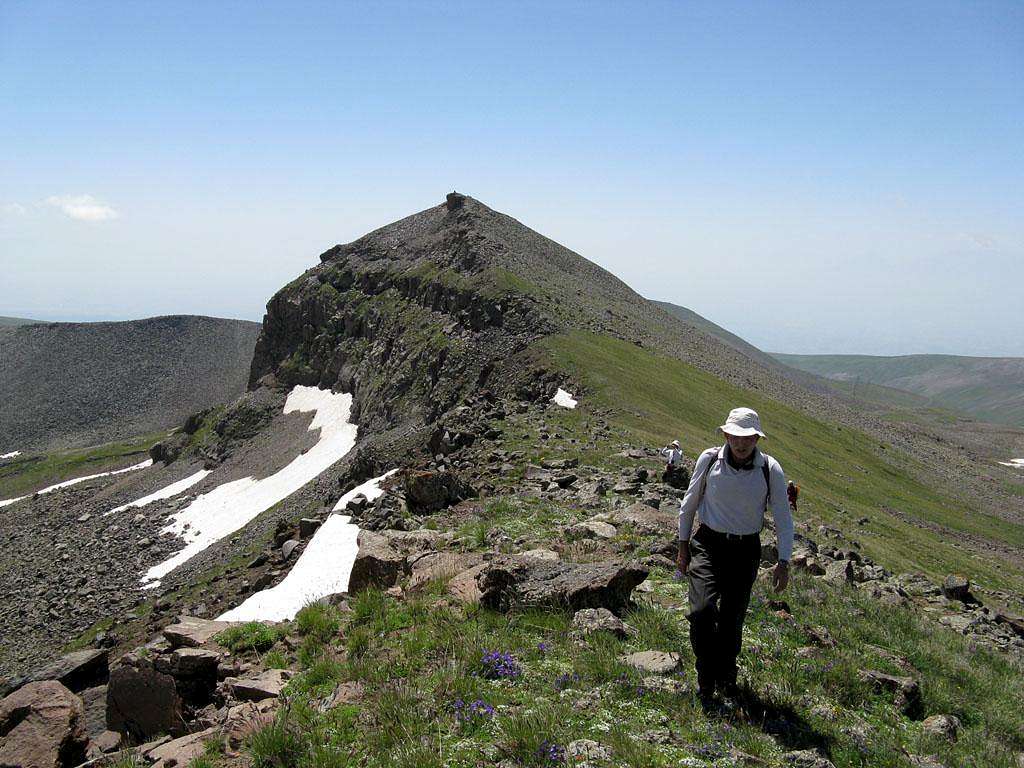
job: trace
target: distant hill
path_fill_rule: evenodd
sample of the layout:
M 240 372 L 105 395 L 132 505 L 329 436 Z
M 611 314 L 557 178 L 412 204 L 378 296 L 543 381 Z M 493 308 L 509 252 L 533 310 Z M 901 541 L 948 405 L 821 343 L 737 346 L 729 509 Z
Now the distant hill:
M 48 321 L 43 321 L 31 319 L 23 318 L 0 316 L 0 327 L 11 326 L 16 326 L 41 323 L 45 323 Z
M 804 355 L 774 354 L 775 358 L 786 365 L 833 380 L 848 392 L 863 396 L 866 392 L 855 393 L 856 388 L 866 389 L 866 385 L 881 385 L 927 398 L 933 404 L 965 413 L 984 421 L 1024 427 L 1024 358 L 992 358 L 939 355 L 915 355 L 890 357 L 855 355 Z
M 242 394 L 260 325 L 254 322 L 194 316 L 167 316 L 127 322 L 59 323 L 0 327 L 0 401 L 5 405 L 0 411 L 1 451 L 78 447 L 151 432 L 177 425 L 190 413 Z

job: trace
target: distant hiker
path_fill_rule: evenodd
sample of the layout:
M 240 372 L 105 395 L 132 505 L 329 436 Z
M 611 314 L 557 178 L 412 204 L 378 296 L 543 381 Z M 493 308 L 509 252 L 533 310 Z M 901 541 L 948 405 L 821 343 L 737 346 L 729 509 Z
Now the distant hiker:
M 678 440 L 673 440 L 671 444 L 661 449 L 660 454 L 666 458 L 666 467 L 661 476 L 662 481 L 674 487 L 682 487 L 686 482 L 683 464 L 683 454 Z
M 690 639 L 696 659 L 698 684 L 702 707 L 713 707 L 715 690 L 730 698 L 738 694 L 736 660 L 741 648 L 743 624 L 761 555 L 760 535 L 766 509 L 770 507 L 775 523 L 779 561 L 771 578 L 776 592 L 786 589 L 789 576 L 788 564 L 793 546 L 793 521 L 786 497 L 786 479 L 779 463 L 756 447 L 759 438 L 764 436 L 757 413 L 749 408 L 735 408 L 720 429 L 727 443 L 719 448 L 706 449 L 699 457 L 679 511 L 677 564 L 681 572 L 689 575 L 689 603 Z M 690 541 L 695 512 L 699 514 L 700 525 Z
M 791 479 L 787 485 L 787 495 L 789 506 L 793 512 L 797 512 L 797 504 L 800 488 Z

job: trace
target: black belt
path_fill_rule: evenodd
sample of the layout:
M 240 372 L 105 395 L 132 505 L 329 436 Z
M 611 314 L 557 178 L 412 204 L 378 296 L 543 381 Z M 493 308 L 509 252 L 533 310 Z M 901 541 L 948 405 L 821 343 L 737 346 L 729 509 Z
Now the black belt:
M 706 525 L 702 525 L 698 532 L 707 531 L 705 535 L 711 538 L 727 541 L 751 541 L 759 538 L 760 532 L 748 534 L 735 534 L 717 531 Z

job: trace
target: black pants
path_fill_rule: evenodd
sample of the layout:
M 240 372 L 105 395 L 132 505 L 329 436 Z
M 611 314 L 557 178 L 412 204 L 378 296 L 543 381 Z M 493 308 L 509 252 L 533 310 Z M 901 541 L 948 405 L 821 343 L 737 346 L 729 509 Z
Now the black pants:
M 702 525 L 690 542 L 689 589 L 689 603 L 690 639 L 696 659 L 698 684 L 702 691 L 708 691 L 715 685 L 735 684 L 737 672 L 736 661 L 741 648 L 743 626 L 753 584 L 757 575 L 761 552 L 759 536 L 729 537 Z

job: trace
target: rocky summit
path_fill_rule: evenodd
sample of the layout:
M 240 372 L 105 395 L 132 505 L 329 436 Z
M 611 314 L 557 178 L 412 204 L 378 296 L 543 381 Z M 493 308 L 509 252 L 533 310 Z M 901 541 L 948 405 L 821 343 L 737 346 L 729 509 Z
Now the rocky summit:
M 0 766 L 504 766 L 1020 766 L 1024 753 L 1019 697 L 1024 657 L 1024 572 L 1012 493 L 979 471 L 970 451 L 873 420 L 655 305 L 586 259 L 467 196 L 452 192 L 443 203 L 324 252 L 316 265 L 270 298 L 242 396 L 198 407 L 156 444 L 112 454 L 36 455 L 1 460 L 1 593 Z M 791 587 L 780 596 L 768 584 L 777 555 L 771 519 L 766 521 L 737 694 L 713 711 L 699 702 L 688 636 L 686 578 L 675 570 L 676 512 L 698 452 L 718 441 L 713 429 L 733 406 L 756 406 L 770 435 L 764 446 L 801 485 Z M 680 439 L 686 466 L 667 475 L 658 448 Z M 102 461 L 104 471 L 72 485 L 83 464 Z

